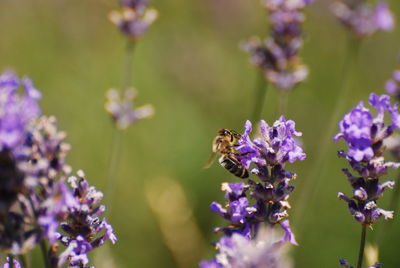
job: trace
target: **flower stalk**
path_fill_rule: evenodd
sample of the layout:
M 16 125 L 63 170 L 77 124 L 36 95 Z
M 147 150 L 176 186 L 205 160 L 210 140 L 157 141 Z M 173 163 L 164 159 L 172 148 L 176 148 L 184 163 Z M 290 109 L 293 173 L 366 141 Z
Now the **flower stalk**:
M 366 238 L 366 225 L 362 225 L 362 229 L 360 243 L 359 253 L 358 257 L 357 268 L 362 268 L 362 265 L 364 257 L 364 253 Z

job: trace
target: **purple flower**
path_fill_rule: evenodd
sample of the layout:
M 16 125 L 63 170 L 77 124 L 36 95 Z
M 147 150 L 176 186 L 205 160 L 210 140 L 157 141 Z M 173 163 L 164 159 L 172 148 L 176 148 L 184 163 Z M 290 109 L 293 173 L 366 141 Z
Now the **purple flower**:
M 339 124 L 340 132 L 334 137 L 335 141 L 343 138 L 347 143 L 349 148 L 347 152 L 339 151 L 339 156 L 346 158 L 353 170 L 357 172 L 359 176 L 355 176 L 347 169 L 342 169 L 353 189 L 352 197 L 349 197 L 339 191 L 338 198 L 347 202 L 350 213 L 359 223 L 369 226 L 382 217 L 389 219 L 393 217 L 393 212 L 384 210 L 377 206 L 377 201 L 383 193 L 386 188 L 392 188 L 394 185 L 394 181 L 389 181 L 382 183 L 379 182 L 381 176 L 386 174 L 388 168 L 396 168 L 400 167 L 400 163 L 388 162 L 385 161 L 383 155 L 385 148 L 385 140 L 392 135 L 395 130 L 399 128 L 399 115 L 397 111 L 397 105 L 391 106 L 389 96 L 385 95 L 379 96 L 373 93 L 369 95 L 369 103 L 376 111 L 374 114 L 367 108 L 361 102 L 347 114 Z M 385 115 L 389 115 L 390 120 L 385 120 Z
M 65 220 L 60 224 L 63 234 L 58 234 L 58 240 L 68 248 L 60 255 L 59 262 L 61 266 L 68 258 L 70 265 L 86 265 L 88 261 L 87 253 L 104 244 L 108 239 L 114 244 L 117 240 L 112 227 L 103 217 L 101 220 L 101 215 L 105 210 L 105 206 L 99 204 L 104 195 L 88 184 L 82 171 L 78 171 L 78 178 L 73 176 L 68 179 L 72 187 L 72 195 L 76 202 L 71 202 L 67 208 L 68 210 L 64 217 Z
M 374 7 L 367 3 L 362 1 L 355 2 L 351 1 L 341 0 L 337 0 L 332 6 L 332 10 L 334 14 L 340 22 L 344 25 L 357 36 L 362 37 L 368 36 L 379 30 L 387 31 L 391 31 L 394 27 L 394 18 L 390 10 L 385 2 L 380 2 Z
M 243 42 L 242 48 L 250 54 L 250 61 L 263 72 L 267 80 L 274 84 L 278 88 L 284 90 L 288 90 L 292 89 L 299 83 L 305 80 L 308 75 L 308 68 L 302 64 L 298 55 L 303 43 L 303 35 L 301 27 L 305 19 L 301 9 L 312 2 L 300 0 L 295 1 L 277 0 L 264 0 L 264 4 L 270 15 L 271 31 L 270 37 L 263 41 L 257 38 L 253 38 L 247 42 Z
M 34 87 L 30 79 L 26 78 L 19 80 L 14 73 L 9 71 L 0 75 L 0 149 L 11 149 L 23 142 L 26 134 L 26 129 L 29 122 L 40 115 L 40 109 L 37 102 L 41 97 L 41 93 Z M 19 89 L 22 88 L 22 94 L 19 94 Z
M 115 10 L 111 11 L 109 15 L 109 19 L 118 27 L 121 32 L 129 38 L 135 40 L 143 35 L 147 30 L 150 25 L 157 19 L 158 13 L 155 9 L 147 8 L 148 0 L 122 0 L 122 9 L 119 11 Z
M 118 91 L 114 89 L 110 89 L 107 94 L 107 101 L 105 105 L 106 110 L 111 116 L 116 125 L 120 129 L 125 129 L 138 120 L 152 116 L 154 113 L 154 108 L 150 105 L 145 105 L 141 107 L 135 108 L 133 106 L 133 102 L 137 94 L 135 90 L 131 89 L 126 90 L 122 99 Z
M 250 121 L 245 122 L 245 129 L 243 133 L 235 146 L 237 157 L 241 164 L 248 168 L 253 164 L 252 173 L 259 177 L 260 183 L 251 179 L 246 183 L 241 182 L 232 184 L 230 183 L 222 183 L 222 189 L 225 193 L 225 197 L 228 201 L 224 206 L 214 201 L 211 205 L 211 210 L 217 213 L 230 223 L 225 227 L 219 227 L 214 230 L 218 231 L 223 231 L 225 235 L 230 236 L 233 234 L 238 233 L 250 239 L 254 238 L 262 224 L 266 224 L 272 226 L 279 224 L 284 232 L 281 243 L 289 242 L 293 244 L 297 245 L 294 235 L 290 229 L 287 210 L 291 207 L 288 201 L 290 193 L 294 190 L 294 186 L 290 185 L 291 180 L 297 175 L 284 169 L 287 162 L 292 163 L 298 160 L 304 160 L 306 156 L 295 138 L 302 135 L 295 130 L 295 123 L 291 120 L 286 120 L 283 116 L 270 127 L 265 121 L 260 121 L 260 135 L 253 139 L 249 138 L 252 131 L 252 126 Z
M 261 135 L 252 141 L 249 136 L 252 130 L 252 126 L 250 121 L 247 121 L 245 125 L 245 131 L 238 143 L 237 149 L 243 156 L 240 157 L 242 164 L 249 168 L 251 162 L 257 166 L 252 172 L 262 177 L 265 181 L 269 175 L 264 172 L 266 166 L 274 167 L 275 166 L 279 166 L 283 168 L 287 162 L 293 163 L 298 160 L 304 160 L 306 156 L 295 137 L 299 137 L 303 133 L 295 131 L 295 123 L 291 120 L 286 120 L 282 115 L 271 127 L 263 120 L 260 121 L 260 131 Z
M 386 90 L 389 95 L 393 96 L 398 100 L 400 100 L 400 70 L 395 70 L 392 75 L 392 78 L 387 81 L 385 87 Z
M 274 241 L 274 234 L 272 229 L 264 228 L 266 229 L 261 229 L 257 236 L 251 240 L 239 234 L 234 234 L 230 237 L 222 237 L 216 245 L 218 252 L 215 259 L 210 261 L 204 261 L 199 264 L 203 268 L 245 268 L 249 267 L 260 268 L 271 268 L 275 267 L 284 268 L 288 268 L 292 267 L 290 260 L 289 260 L 285 250 L 282 245 Z
M 136 10 L 140 10 L 145 9 L 149 2 L 149 0 L 120 0 L 121 6 L 128 7 Z

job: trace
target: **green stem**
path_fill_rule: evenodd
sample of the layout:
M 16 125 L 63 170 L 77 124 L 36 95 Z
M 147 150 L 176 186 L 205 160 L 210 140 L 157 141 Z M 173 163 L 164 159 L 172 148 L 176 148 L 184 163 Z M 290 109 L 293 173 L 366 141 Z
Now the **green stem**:
M 133 80 L 132 73 L 133 55 L 133 51 L 135 46 L 135 42 L 130 40 L 127 40 L 126 49 L 125 47 L 124 64 L 124 74 L 122 84 L 122 89 L 125 89 L 131 86 L 132 78 Z
M 279 103 L 279 112 L 278 117 L 282 116 L 280 115 L 285 115 L 286 111 L 287 113 L 288 96 L 288 92 L 286 91 L 280 90 Z
M 122 150 L 123 130 L 116 128 L 115 127 L 114 131 L 112 144 L 112 148 L 110 162 L 108 171 L 106 187 L 107 191 L 106 196 L 108 199 L 108 212 L 112 211 L 111 210 L 112 202 L 113 197 L 114 187 L 116 183 L 118 175 L 118 165 L 120 161 L 121 152 Z
M 261 115 L 265 101 L 268 88 L 268 85 L 265 77 L 264 76 L 262 72 L 261 71 L 257 77 L 256 86 L 256 91 L 254 104 L 254 108 L 252 116 L 252 122 L 255 124 L 257 121 L 261 119 Z
M 121 130 L 116 127 L 115 128 L 113 136 L 111 154 L 108 170 L 106 182 L 107 191 L 106 196 L 108 199 L 108 214 L 111 210 L 112 200 L 114 188 L 116 181 L 118 169 L 118 164 L 120 160 L 121 151 L 122 145 L 122 134 L 123 130 Z M 127 40 L 125 51 L 124 60 L 124 65 L 122 85 L 122 90 L 125 90 L 130 87 L 133 79 L 132 72 L 133 57 L 133 53 L 135 45 L 135 42 L 131 40 Z
M 358 256 L 357 268 L 361 268 L 362 266 L 364 254 L 365 243 L 366 239 L 366 226 L 364 225 L 362 225 L 362 229 L 360 243 L 359 255 Z
M 41 252 L 42 254 L 43 260 L 45 267 L 46 268 L 50 268 L 50 264 L 49 261 L 47 247 L 45 239 L 44 241 L 43 239 L 40 243 Z

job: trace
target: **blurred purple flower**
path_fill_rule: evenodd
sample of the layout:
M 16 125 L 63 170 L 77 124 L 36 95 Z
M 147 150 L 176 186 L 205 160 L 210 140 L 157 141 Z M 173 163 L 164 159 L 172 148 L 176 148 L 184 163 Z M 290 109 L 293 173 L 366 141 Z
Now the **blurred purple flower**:
M 154 113 L 154 108 L 150 105 L 146 105 L 136 108 L 133 107 L 133 102 L 137 94 L 135 90 L 131 89 L 126 90 L 122 98 L 119 93 L 116 89 L 110 89 L 107 94 L 107 101 L 105 105 L 107 111 L 111 116 L 116 125 L 120 129 L 125 129 L 138 120 L 152 116 Z
M 40 109 L 37 102 L 41 97 L 41 93 L 33 86 L 32 81 L 28 78 L 24 78 L 20 80 L 17 77 L 13 72 L 8 71 L 0 75 L 0 150 L 10 149 L 23 142 L 26 134 L 26 128 L 29 122 L 40 115 Z M 19 89 L 22 88 L 22 94 L 19 94 Z
M 356 35 L 360 37 L 368 36 L 374 33 L 379 30 L 387 31 L 391 31 L 394 27 L 395 23 L 393 15 L 385 2 L 380 2 L 374 7 L 367 3 L 362 1 L 335 0 L 337 1 L 332 5 L 332 10 L 334 14 L 340 22 L 344 25 L 352 32 Z
M 400 100 L 400 70 L 395 70 L 394 72 L 393 70 L 392 78 L 387 81 L 385 87 L 386 90 L 389 95 L 393 96 L 398 100 Z
M 230 237 L 222 237 L 216 245 L 218 252 L 215 259 L 210 261 L 203 261 L 200 263 L 200 267 L 205 268 L 246 268 L 250 267 L 257 268 L 272 268 L 276 267 L 283 268 L 290 268 L 292 265 L 282 245 L 274 241 L 274 234 L 271 228 L 262 228 L 255 238 L 251 240 L 239 234 L 234 234 Z
M 258 38 L 254 38 L 242 44 L 243 49 L 250 54 L 250 61 L 263 72 L 267 80 L 274 84 L 278 89 L 287 90 L 293 89 L 299 83 L 306 79 L 308 75 L 308 68 L 302 64 L 298 55 L 303 43 L 303 35 L 301 27 L 305 19 L 302 10 L 305 6 L 311 3 L 311 1 L 295 0 L 297 1 L 281 0 L 264 0 L 264 5 L 270 14 L 271 32 L 270 37 L 263 41 Z
M 147 0 L 122 0 L 121 3 L 122 7 L 120 11 L 115 10 L 111 11 L 109 15 L 109 19 L 118 27 L 120 31 L 128 37 L 135 40 L 143 35 L 151 24 L 157 19 L 158 13 L 155 9 L 147 8 L 148 2 Z
M 122 7 L 128 7 L 137 10 L 141 10 L 145 8 L 149 4 L 149 0 L 121 0 L 120 2 Z
M 347 114 L 343 118 L 339 125 L 341 131 L 334 137 L 336 141 L 342 138 L 347 142 L 349 148 L 347 152 L 339 151 L 339 156 L 346 158 L 353 169 L 357 172 L 359 176 L 353 176 L 348 169 L 343 169 L 353 189 L 353 195 L 351 198 L 340 192 L 338 195 L 339 199 L 346 201 L 351 214 L 358 222 L 364 225 L 369 226 L 382 217 L 389 219 L 393 217 L 393 211 L 387 211 L 382 209 L 377 206 L 377 201 L 383 193 L 386 188 L 392 188 L 394 185 L 394 181 L 389 181 L 382 183 L 379 182 L 380 177 L 386 174 L 388 168 L 396 168 L 400 167 L 399 163 L 385 161 L 383 155 L 385 148 L 385 139 L 392 135 L 395 130 L 399 128 L 399 117 L 397 105 L 390 106 L 390 97 L 386 95 L 379 96 L 373 93 L 369 97 L 369 104 L 376 110 L 375 115 L 361 102 Z M 385 124 L 385 114 L 390 115 L 390 120 L 386 120 L 388 125 Z
M 14 258 L 13 257 L 12 264 L 13 264 L 13 268 L 23 268 L 19 262 Z M 6 263 L 2 266 L 0 266 L 0 268 L 11 268 L 9 261 L 10 262 L 9 257 L 8 256 L 6 259 Z

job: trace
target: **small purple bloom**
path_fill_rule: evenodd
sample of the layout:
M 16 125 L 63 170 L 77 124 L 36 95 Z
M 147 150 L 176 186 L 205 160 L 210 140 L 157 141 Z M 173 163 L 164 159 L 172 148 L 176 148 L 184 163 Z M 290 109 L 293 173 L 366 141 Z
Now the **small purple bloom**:
M 148 0 L 122 0 L 122 8 L 120 11 L 114 10 L 109 14 L 109 19 L 118 27 L 121 32 L 129 38 L 135 40 L 143 35 L 147 30 L 150 25 L 157 19 L 158 13 L 155 9 L 147 8 Z
M 106 110 L 111 116 L 116 125 L 120 129 L 125 129 L 137 121 L 141 119 L 149 117 L 154 114 L 154 108 L 150 105 L 145 105 L 141 107 L 133 108 L 133 102 L 137 94 L 135 90 L 131 89 L 126 90 L 122 99 L 119 93 L 116 89 L 110 89 L 107 94 L 107 101 L 105 105 Z
M 400 70 L 395 70 L 392 75 L 392 78 L 387 81 L 385 86 L 386 92 L 390 95 L 395 97 L 397 99 L 395 100 L 400 100 Z
M 382 30 L 385 31 L 389 31 L 393 30 L 395 24 L 393 15 L 388 7 L 387 3 L 381 2 L 377 5 L 375 12 L 375 22 L 377 26 L 377 28 Z

